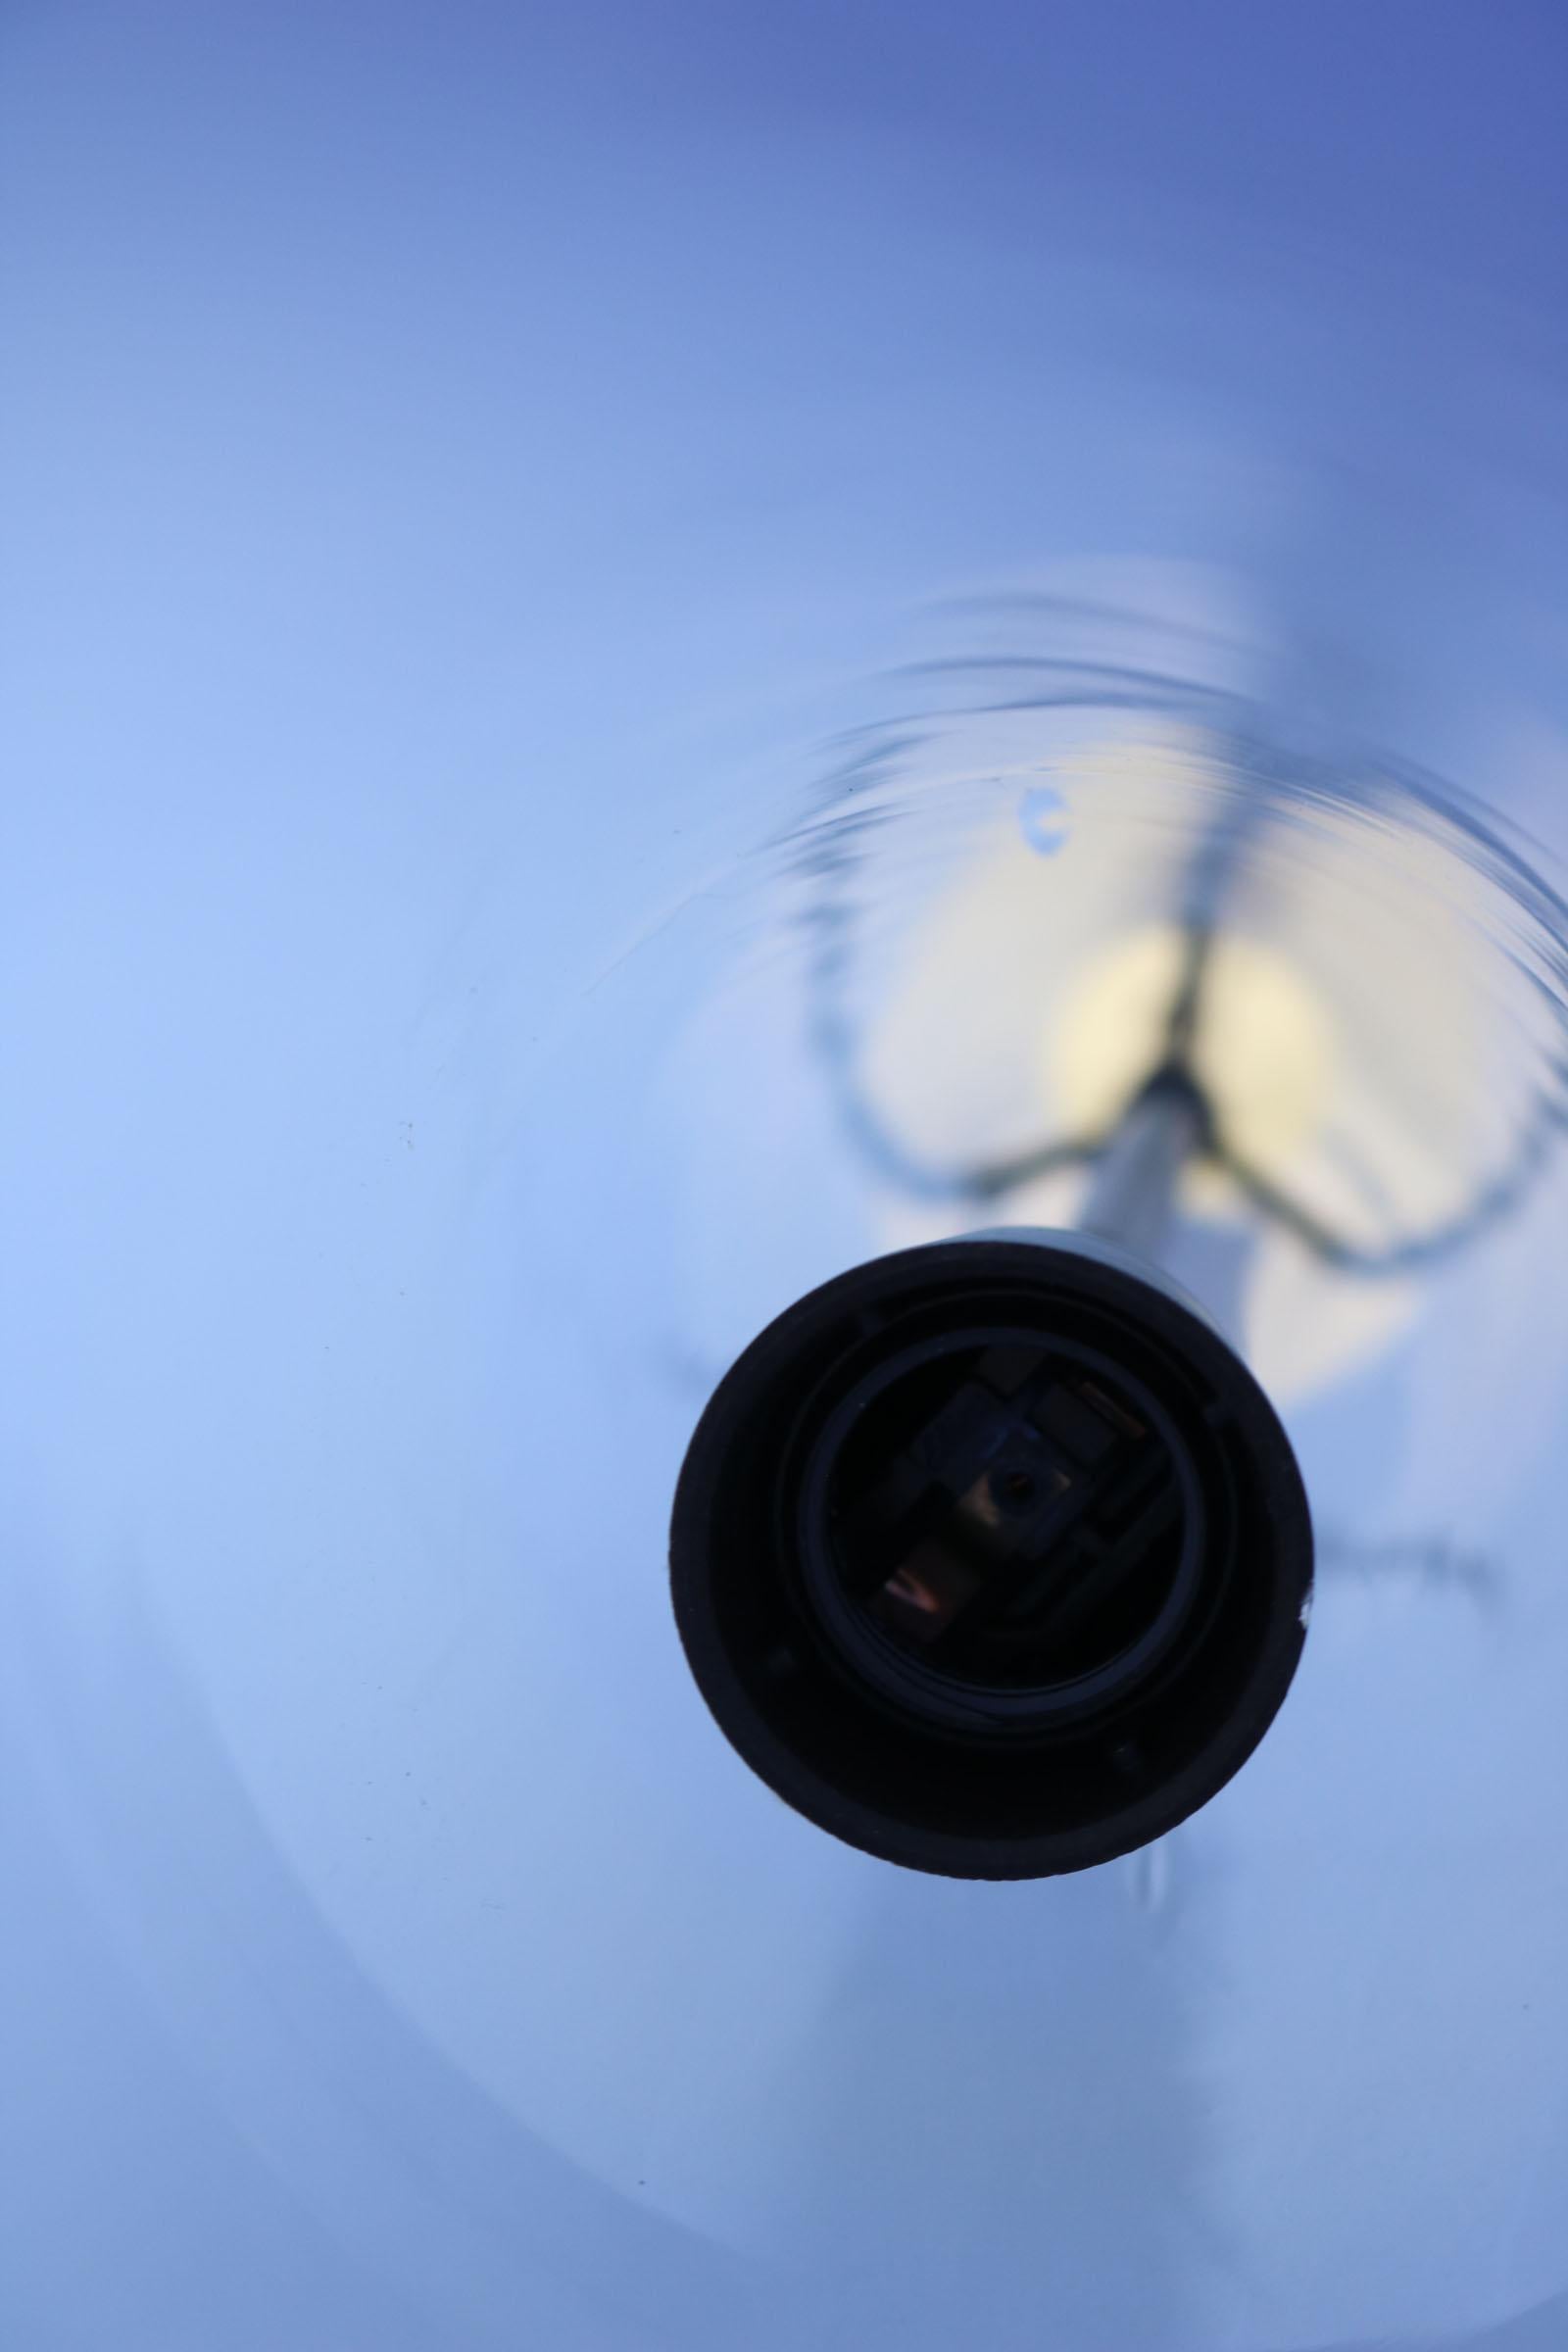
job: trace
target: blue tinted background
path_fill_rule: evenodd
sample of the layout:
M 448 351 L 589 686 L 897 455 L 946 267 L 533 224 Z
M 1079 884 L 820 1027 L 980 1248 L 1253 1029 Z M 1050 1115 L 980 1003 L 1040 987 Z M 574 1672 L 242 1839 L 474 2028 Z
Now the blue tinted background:
M 774 809 L 736 786 L 763 746 L 898 648 L 908 609 L 1078 555 L 1159 555 L 1241 567 L 1349 715 L 1480 780 L 1561 842 L 1549 731 L 1562 717 L 1566 20 L 1550 6 L 1336 6 L 154 7 L 12 6 L 0 26 L 4 730 L 4 1505 L 13 1611 L 4 1668 L 0 2335 L 20 2346 L 169 2352 L 846 2342 L 872 2327 L 900 2246 L 836 2237 L 831 2180 L 793 2191 L 806 2256 L 781 2275 L 743 2252 L 767 2169 L 736 2187 L 732 2244 L 679 2184 L 711 2169 L 673 2124 L 651 2196 L 618 2114 L 643 2111 L 612 2039 L 575 2148 L 562 2080 L 499 2089 L 447 2061 L 360 1967 L 276 1853 L 275 1822 L 342 1808 L 389 1658 L 426 1645 L 419 1577 L 345 1570 L 425 1536 L 443 1570 L 496 1506 L 503 1405 L 483 1395 L 451 1269 L 476 1193 L 553 1148 L 522 1107 L 582 992 Z M 928 2224 L 895 2340 L 1059 2342 L 1192 2342 L 1187 2224 L 1160 2216 L 1125 2261 L 1099 2189 L 1054 2245 L 1055 2317 L 1027 2306 L 1031 2232 L 1001 2153 L 990 2202 L 965 2173 L 939 2260 Z M 1281 2302 L 1235 2300 L 1230 2343 L 1327 2340 L 1494 2322 L 1557 2288 L 1566 2112 L 1546 2062 L 1511 2256 L 1472 2260 L 1462 2213 L 1412 2285 L 1407 2245 L 1300 2264 Z M 1135 2212 L 1189 2162 L 1163 2095 L 1107 2094 L 1105 2068 L 1152 2083 L 1180 2026 L 1149 1992 L 1131 2051 L 1107 1995 L 1074 2097 L 1106 2141 L 1083 2161 L 1102 2188 L 1126 2158 Z M 1006 2101 L 961 2084 L 963 2033 L 930 2014 L 927 1972 L 865 1982 L 798 1924 L 824 1898 L 815 1848 L 794 1847 L 775 1921 L 849 2016 L 904 2014 L 963 2132 L 983 2144 Z M 432 1826 L 416 1873 L 321 1844 L 338 1915 L 443 1964 L 446 1855 L 506 1832 L 473 1810 Z M 889 2078 L 869 2060 L 760 2109 L 856 2174 L 882 2161 Z M 621 1917 L 587 1900 L 556 1938 L 516 1930 L 481 1994 L 498 2022 L 573 1998 L 573 1945 Z M 970 1919 L 902 1885 L 887 1899 L 916 1940 L 963 1965 Z M 1121 1964 L 1112 1917 L 1088 1893 L 1070 1914 L 1079 1990 Z M 1038 1988 L 1027 1944 L 1004 1945 L 996 1999 L 1025 2027 Z M 294 1740 L 278 1689 L 342 1735 L 333 1772 Z M 281 1621 L 302 1630 L 295 1687 L 263 1666 Z M 654 1971 L 643 1998 L 654 2037 L 679 1992 Z M 603 1954 L 581 1965 L 595 2000 L 623 1997 Z

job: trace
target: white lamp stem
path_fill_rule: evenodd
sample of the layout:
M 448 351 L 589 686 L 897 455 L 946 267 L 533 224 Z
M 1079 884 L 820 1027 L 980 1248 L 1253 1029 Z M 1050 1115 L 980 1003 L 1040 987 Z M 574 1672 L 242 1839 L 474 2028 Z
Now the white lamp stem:
M 1172 1217 L 1176 1191 L 1184 1166 L 1205 1141 L 1206 1111 L 1195 1085 L 1177 1072 L 1160 1073 L 1137 1096 L 1101 1157 L 1079 1222 L 1082 1229 L 1156 1263 Z

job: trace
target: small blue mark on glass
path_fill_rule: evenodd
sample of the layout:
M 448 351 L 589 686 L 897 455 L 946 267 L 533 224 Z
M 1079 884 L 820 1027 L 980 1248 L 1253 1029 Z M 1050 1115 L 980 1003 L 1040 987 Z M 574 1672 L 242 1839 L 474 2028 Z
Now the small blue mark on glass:
M 1068 835 L 1067 814 L 1059 790 L 1050 785 L 1037 785 L 1025 791 L 1019 803 L 1019 823 L 1025 843 L 1039 855 L 1052 856 L 1064 846 Z

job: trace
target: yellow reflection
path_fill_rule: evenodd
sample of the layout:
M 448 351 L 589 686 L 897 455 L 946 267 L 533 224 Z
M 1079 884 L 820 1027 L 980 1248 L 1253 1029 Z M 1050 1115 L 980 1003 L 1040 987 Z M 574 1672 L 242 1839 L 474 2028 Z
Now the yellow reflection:
M 1329 1105 L 1338 1057 L 1332 1018 L 1303 979 L 1275 952 L 1244 935 L 1224 934 L 1215 940 L 1205 962 L 1194 1055 L 1195 1073 L 1210 1099 L 1226 1138 L 1239 1154 L 1268 1175 L 1280 1177 L 1320 1127 Z M 1079 973 L 1042 1036 L 1047 1100 L 1059 1103 L 1068 1132 L 1095 1134 L 1110 1128 L 1143 1079 L 1161 1059 L 1166 1024 L 1181 984 L 1187 943 L 1176 925 L 1154 925 L 1111 943 Z

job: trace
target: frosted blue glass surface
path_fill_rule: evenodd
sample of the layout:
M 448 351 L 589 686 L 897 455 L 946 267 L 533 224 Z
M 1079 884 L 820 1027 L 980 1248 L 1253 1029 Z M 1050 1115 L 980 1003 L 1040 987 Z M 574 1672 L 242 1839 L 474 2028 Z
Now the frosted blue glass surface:
M 1317 1610 L 1297 1690 L 1247 1772 L 1160 1847 L 1076 1879 L 994 1887 L 913 1878 L 829 1841 L 749 1777 L 709 1720 L 682 1662 L 663 1584 L 667 1498 L 694 1417 L 729 1355 L 799 1290 L 933 1214 L 871 1167 L 809 1024 L 811 858 L 854 801 L 857 752 L 883 760 L 882 826 L 862 867 L 873 981 L 982 839 L 968 739 L 915 776 L 908 727 L 1015 701 L 997 661 L 1157 670 L 1169 709 L 1234 694 L 1303 760 L 1360 746 L 1460 792 L 1535 876 L 1568 852 L 1566 22 L 1544 6 L 913 5 L 227 6 L 30 0 L 0 24 L 0 1468 L 6 1634 L 0 1643 L 0 2340 L 22 2352 L 1280 2352 L 1568 2344 L 1568 1790 L 1564 1180 L 1551 1145 L 1523 1201 L 1291 1414 L 1325 1536 Z M 1477 1180 L 1558 1053 L 1565 962 L 1477 852 L 1476 985 L 1509 1040 L 1473 1070 Z M 1066 890 L 1096 812 L 1037 777 L 984 808 Z

